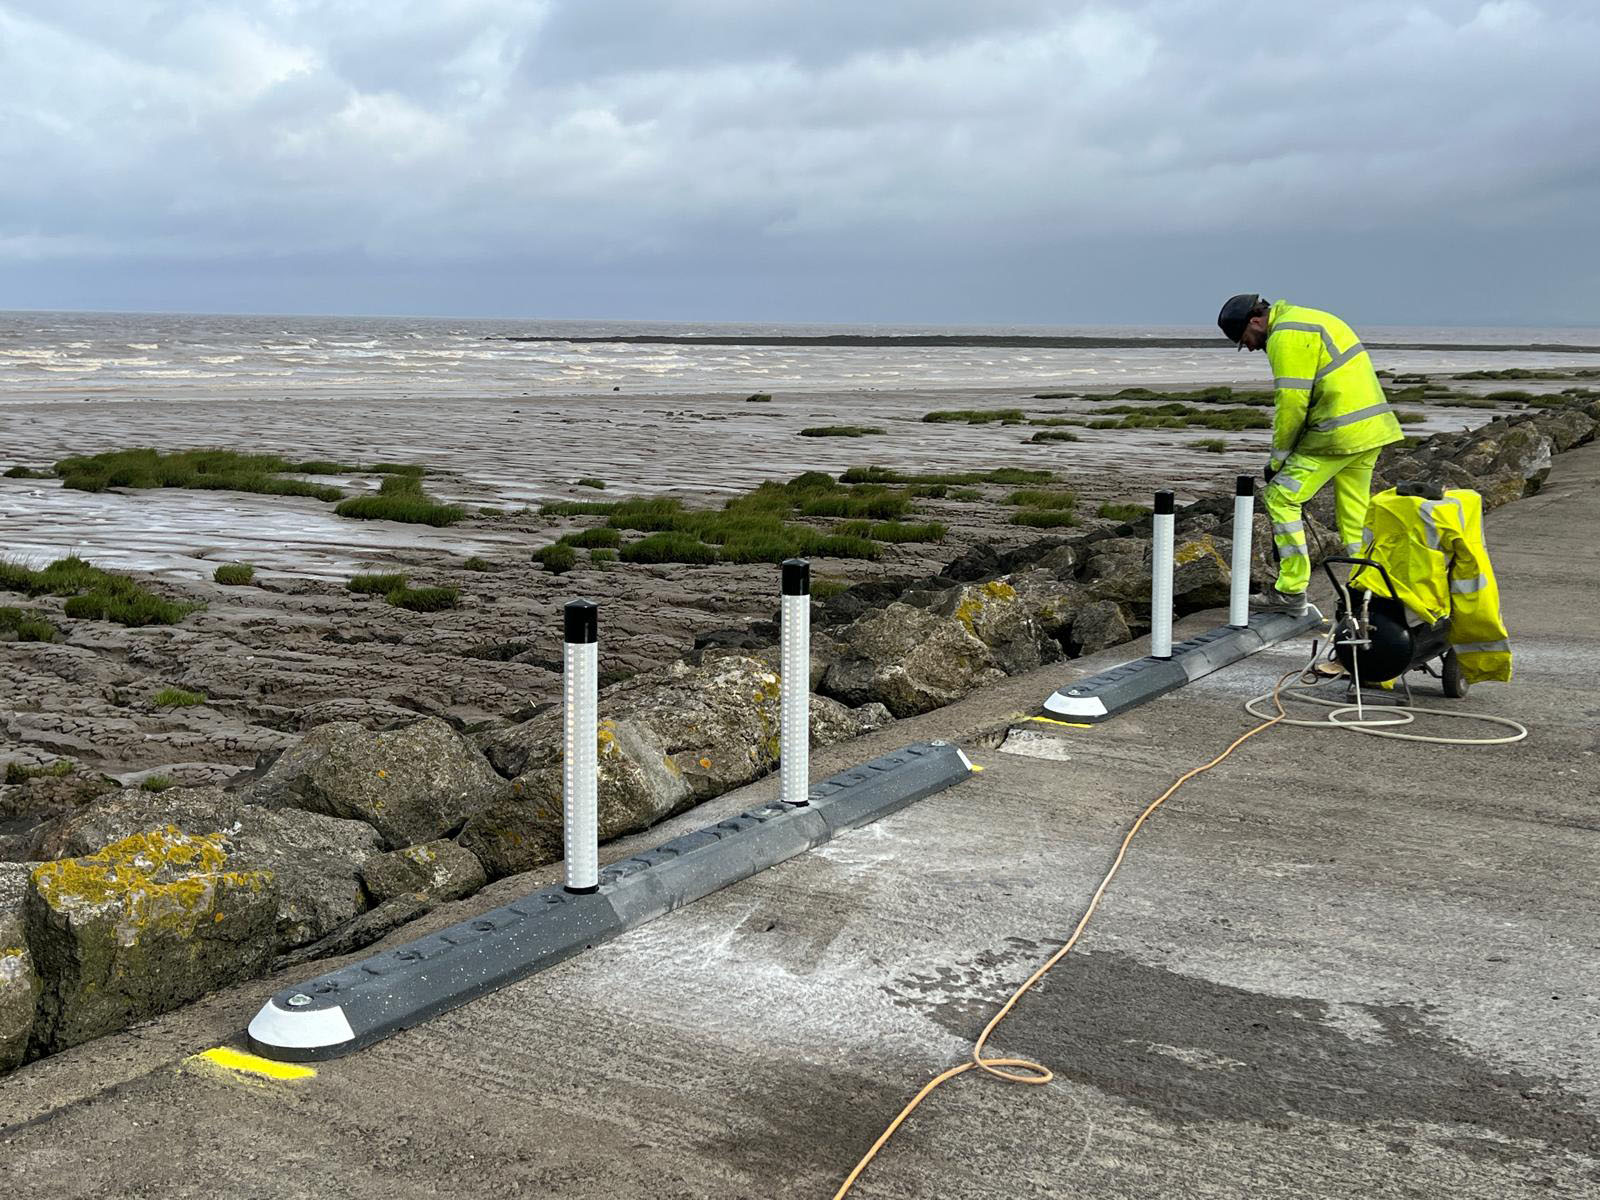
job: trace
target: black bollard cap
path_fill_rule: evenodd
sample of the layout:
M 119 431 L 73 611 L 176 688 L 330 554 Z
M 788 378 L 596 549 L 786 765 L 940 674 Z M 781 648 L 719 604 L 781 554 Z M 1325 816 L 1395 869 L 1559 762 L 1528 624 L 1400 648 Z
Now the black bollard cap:
M 597 620 L 598 606 L 593 602 L 585 600 L 575 600 L 564 605 L 564 641 L 569 644 L 591 644 L 597 642 Z
M 1175 513 L 1175 497 L 1173 492 L 1169 490 L 1160 490 L 1155 493 L 1154 504 L 1154 515 L 1171 515 Z
M 811 591 L 810 564 L 808 560 L 799 558 L 792 558 L 782 561 L 782 594 L 788 596 L 800 596 L 809 595 Z
M 1253 496 L 1255 487 L 1255 475 L 1241 474 L 1236 477 L 1235 496 Z

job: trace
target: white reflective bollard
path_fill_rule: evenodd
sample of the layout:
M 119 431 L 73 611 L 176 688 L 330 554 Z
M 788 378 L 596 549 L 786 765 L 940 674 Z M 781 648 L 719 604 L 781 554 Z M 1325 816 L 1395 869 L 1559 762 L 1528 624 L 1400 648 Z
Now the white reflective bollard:
M 805 559 L 789 559 L 782 562 L 780 673 L 780 800 L 796 807 L 808 804 L 809 786 L 809 695 L 810 661 L 809 634 L 811 597 L 810 564 Z
M 1230 586 L 1229 625 L 1236 628 L 1248 627 L 1249 622 L 1248 598 L 1249 594 L 1253 544 L 1253 509 L 1255 482 L 1254 476 L 1240 474 L 1236 478 L 1232 542 Z
M 1171 659 L 1172 654 L 1174 543 L 1175 504 L 1173 491 L 1163 490 L 1155 493 L 1152 556 L 1151 658 Z
M 564 610 L 564 684 L 563 703 L 564 727 L 563 798 L 566 892 L 582 894 L 595 892 L 598 888 L 597 783 L 597 604 L 581 600 L 568 603 Z

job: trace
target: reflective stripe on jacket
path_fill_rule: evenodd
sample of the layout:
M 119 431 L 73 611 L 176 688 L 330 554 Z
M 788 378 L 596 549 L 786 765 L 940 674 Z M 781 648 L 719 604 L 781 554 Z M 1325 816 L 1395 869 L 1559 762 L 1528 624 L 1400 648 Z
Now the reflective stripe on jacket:
M 1266 351 L 1274 377 L 1275 409 L 1272 462 L 1278 468 L 1293 450 L 1312 455 L 1352 455 L 1399 441 L 1403 437 L 1398 421 L 1387 402 L 1367 352 L 1351 328 L 1332 314 L 1279 301 L 1269 311 Z
M 1500 612 L 1499 592 L 1482 532 L 1482 500 L 1477 492 L 1464 489 L 1447 490 L 1441 500 L 1402 495 L 1390 488 L 1371 498 L 1362 554 L 1384 564 L 1399 598 L 1416 617 L 1431 623 L 1446 615 L 1450 616 L 1449 641 L 1455 649 L 1468 682 L 1511 679 L 1512 662 L 1509 637 Z M 1390 594 L 1380 574 L 1368 566 L 1355 570 L 1350 584 L 1386 596 Z

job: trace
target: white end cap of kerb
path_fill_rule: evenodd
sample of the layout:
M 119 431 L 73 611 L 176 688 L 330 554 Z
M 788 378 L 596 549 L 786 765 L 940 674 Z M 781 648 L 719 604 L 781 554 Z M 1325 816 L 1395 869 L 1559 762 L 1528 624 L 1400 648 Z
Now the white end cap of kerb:
M 1108 711 L 1102 699 L 1097 696 L 1078 697 L 1056 692 L 1045 702 L 1044 707 L 1049 711 L 1063 716 L 1084 717 L 1106 716 Z
M 310 1049 L 336 1046 L 354 1040 L 354 1032 L 340 1006 L 300 1010 L 280 1008 L 270 999 L 247 1026 L 250 1038 L 261 1047 L 281 1047 L 285 1049 Z

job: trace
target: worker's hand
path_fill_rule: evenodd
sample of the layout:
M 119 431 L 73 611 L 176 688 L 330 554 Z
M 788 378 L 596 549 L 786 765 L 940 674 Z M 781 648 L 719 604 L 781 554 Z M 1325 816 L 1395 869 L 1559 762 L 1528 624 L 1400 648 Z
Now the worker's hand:
M 1271 483 L 1278 472 L 1280 468 L 1274 466 L 1270 459 L 1263 469 L 1263 476 L 1264 480 L 1267 484 Z

